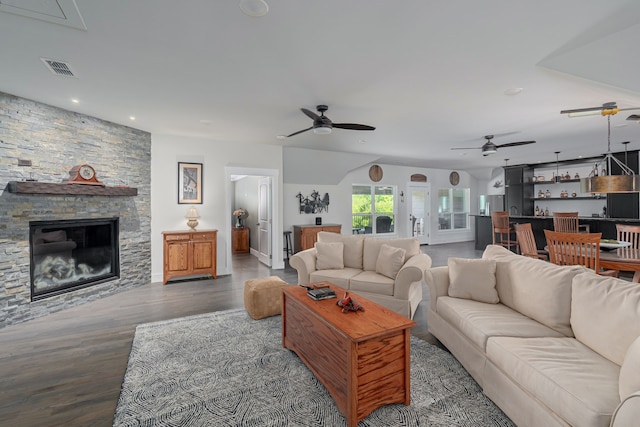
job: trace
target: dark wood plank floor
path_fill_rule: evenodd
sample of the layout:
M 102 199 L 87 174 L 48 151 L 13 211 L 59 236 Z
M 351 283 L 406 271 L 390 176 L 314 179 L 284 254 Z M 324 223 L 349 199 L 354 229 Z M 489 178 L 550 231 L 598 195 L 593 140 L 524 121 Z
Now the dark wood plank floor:
M 0 426 L 111 426 L 135 330 L 138 324 L 210 312 L 243 307 L 243 284 L 246 279 L 276 275 L 291 283 L 296 283 L 296 273 L 294 269 L 272 270 L 262 265 L 251 255 L 235 255 L 233 274 L 213 280 L 200 280 L 171 283 L 165 286 L 159 283 L 150 284 L 31 321 L 0 329 Z M 473 250 L 473 242 L 446 245 L 422 246 L 423 250 L 433 258 L 433 265 L 445 265 L 448 256 L 475 258 L 480 256 L 481 252 Z M 414 318 L 419 325 L 411 331 L 415 335 L 432 342 L 436 341 L 426 330 L 426 311 L 428 304 L 426 300 L 421 303 Z M 424 289 L 425 300 L 429 292 Z

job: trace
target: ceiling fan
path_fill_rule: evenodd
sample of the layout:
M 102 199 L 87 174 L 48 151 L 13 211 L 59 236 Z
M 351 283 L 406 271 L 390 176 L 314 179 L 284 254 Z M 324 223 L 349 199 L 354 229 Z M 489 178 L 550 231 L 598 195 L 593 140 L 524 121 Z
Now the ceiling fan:
M 569 117 L 576 117 L 592 115 L 614 115 L 621 111 L 635 110 L 640 109 L 640 107 L 618 108 L 616 102 L 608 102 L 596 107 L 581 108 L 575 109 L 563 110 L 559 113 L 564 114 L 568 114 Z M 638 120 L 636 119 L 631 119 L 636 115 L 633 115 L 628 118 L 628 120 Z
M 324 115 L 324 112 L 328 110 L 328 105 L 318 105 L 316 108 L 320 115 L 317 114 L 305 108 L 301 108 L 301 111 L 306 115 L 313 120 L 313 124 L 311 127 L 292 133 L 286 137 L 291 137 L 304 132 L 311 130 L 316 134 L 328 134 L 332 132 L 332 128 L 348 129 L 353 130 L 363 130 L 370 131 L 375 130 L 375 127 L 360 124 L 346 123 L 333 123 L 328 117 Z
M 482 146 L 480 147 L 465 148 L 459 147 L 450 148 L 453 150 L 480 149 L 482 149 L 482 156 L 487 156 L 496 153 L 498 148 L 503 148 L 531 144 L 537 141 L 526 141 L 514 142 L 497 145 L 491 141 L 494 137 L 494 135 L 487 135 L 483 137 L 488 141 Z

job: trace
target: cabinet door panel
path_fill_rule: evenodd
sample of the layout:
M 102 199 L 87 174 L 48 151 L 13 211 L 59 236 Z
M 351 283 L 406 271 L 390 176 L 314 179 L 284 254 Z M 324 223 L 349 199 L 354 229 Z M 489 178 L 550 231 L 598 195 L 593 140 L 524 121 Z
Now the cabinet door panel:
M 213 253 L 214 255 L 213 243 L 210 241 L 204 242 L 193 241 L 193 268 L 194 272 L 200 269 L 210 269 L 213 265 Z
M 189 241 L 176 241 L 167 243 L 166 257 L 167 271 L 171 272 L 188 271 L 189 267 L 188 263 L 189 257 Z

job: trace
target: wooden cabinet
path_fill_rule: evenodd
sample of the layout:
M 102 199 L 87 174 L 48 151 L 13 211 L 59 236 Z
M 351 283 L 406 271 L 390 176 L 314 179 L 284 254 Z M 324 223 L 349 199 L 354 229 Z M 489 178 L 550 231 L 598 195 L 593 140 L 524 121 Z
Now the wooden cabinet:
M 314 245 L 317 241 L 317 232 L 324 231 L 337 233 L 341 233 L 341 224 L 326 224 L 324 225 L 294 225 L 293 228 L 294 239 L 293 243 L 294 247 L 294 253 L 314 247 Z
M 234 227 L 232 230 L 232 254 L 248 253 L 250 252 L 249 239 L 249 228 L 245 227 Z
M 173 278 L 194 275 L 212 275 L 214 279 L 217 277 L 216 268 L 217 246 L 217 230 L 205 230 L 201 231 L 175 231 L 163 232 L 163 285 Z

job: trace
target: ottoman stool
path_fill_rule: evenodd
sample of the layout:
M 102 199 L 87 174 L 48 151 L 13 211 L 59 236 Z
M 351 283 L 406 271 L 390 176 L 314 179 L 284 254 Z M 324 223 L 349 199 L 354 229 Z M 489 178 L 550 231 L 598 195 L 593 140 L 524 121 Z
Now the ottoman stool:
M 281 314 L 282 300 L 282 292 L 281 287 L 289 285 L 278 276 L 270 276 L 270 277 L 247 280 L 244 285 L 244 304 L 246 310 L 253 319 L 261 319 L 267 317 Z

